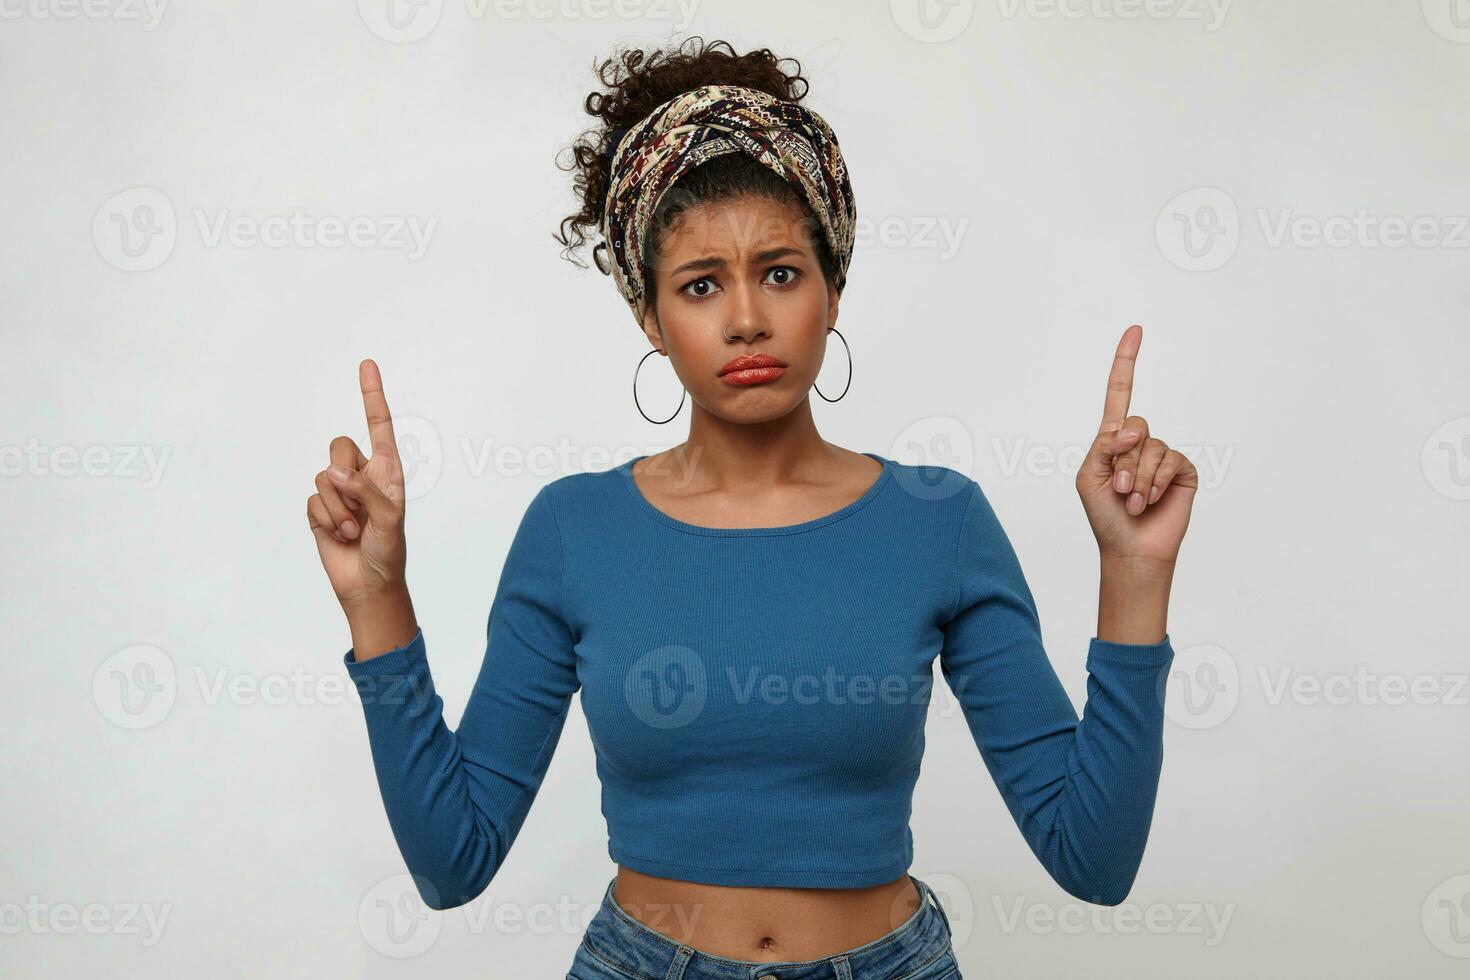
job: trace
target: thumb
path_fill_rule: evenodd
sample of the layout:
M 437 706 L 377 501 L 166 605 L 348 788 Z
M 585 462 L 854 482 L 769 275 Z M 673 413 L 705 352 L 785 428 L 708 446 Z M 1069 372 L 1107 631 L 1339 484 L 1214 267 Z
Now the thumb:
M 1115 426 L 1106 428 L 1099 432 L 1088 452 L 1079 471 L 1079 482 L 1091 489 L 1107 484 L 1112 480 L 1114 460 L 1117 456 L 1130 451 L 1136 443 L 1139 436 L 1138 430 L 1131 427 L 1120 432 L 1120 427 Z
M 365 508 L 370 523 L 383 527 L 390 527 L 397 523 L 401 515 L 401 507 L 388 498 L 380 489 L 359 470 L 334 464 L 327 469 L 328 478 L 338 489 L 354 496 Z

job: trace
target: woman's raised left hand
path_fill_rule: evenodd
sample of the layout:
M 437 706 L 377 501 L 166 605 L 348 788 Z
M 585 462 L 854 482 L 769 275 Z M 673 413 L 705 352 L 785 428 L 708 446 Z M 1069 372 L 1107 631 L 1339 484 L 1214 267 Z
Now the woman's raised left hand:
M 1149 423 L 1142 416 L 1128 415 L 1135 366 L 1143 329 L 1135 324 L 1125 330 L 1116 351 L 1109 377 L 1102 424 L 1077 474 L 1076 485 L 1104 561 L 1173 565 L 1189 522 L 1192 506 L 1199 484 L 1197 469 L 1189 459 L 1152 434 Z

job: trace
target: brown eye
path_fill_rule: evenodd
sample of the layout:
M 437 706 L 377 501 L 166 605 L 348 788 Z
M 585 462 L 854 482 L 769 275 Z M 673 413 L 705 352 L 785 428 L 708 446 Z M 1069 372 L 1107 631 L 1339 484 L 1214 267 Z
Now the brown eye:
M 701 277 L 686 285 L 681 291 L 695 298 L 702 298 L 710 294 L 708 291 L 704 292 L 695 292 L 691 290 L 703 282 L 713 286 L 713 281 L 708 277 Z
M 786 277 L 784 281 L 773 283 L 777 285 L 783 286 L 792 284 L 800 274 L 795 268 L 787 266 L 778 266 L 772 268 L 768 274 L 773 273 L 787 273 Z

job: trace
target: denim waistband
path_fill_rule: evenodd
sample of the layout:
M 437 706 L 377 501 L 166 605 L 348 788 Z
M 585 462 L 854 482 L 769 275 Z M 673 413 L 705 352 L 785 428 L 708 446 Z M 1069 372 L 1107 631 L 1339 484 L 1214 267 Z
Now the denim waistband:
M 608 883 L 601 906 L 588 925 L 583 941 L 589 953 L 632 975 L 657 980 L 862 980 L 881 980 L 914 972 L 951 948 L 948 917 L 932 888 L 914 875 L 908 875 L 920 894 L 920 906 L 910 918 L 890 932 L 860 946 L 816 960 L 764 962 L 732 959 L 696 950 L 632 918 L 614 899 L 616 876 Z

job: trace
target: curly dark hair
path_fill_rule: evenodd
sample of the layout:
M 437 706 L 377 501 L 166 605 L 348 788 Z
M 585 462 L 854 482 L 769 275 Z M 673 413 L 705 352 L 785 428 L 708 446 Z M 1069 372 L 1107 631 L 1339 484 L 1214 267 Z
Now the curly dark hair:
M 673 48 L 650 51 L 628 47 L 592 68 L 608 92 L 591 92 L 584 100 L 585 111 L 602 122 L 581 134 L 571 146 L 572 161 L 558 168 L 576 172 L 572 183 L 582 210 L 563 219 L 553 238 L 563 245 L 562 257 L 585 269 L 574 253 L 589 240 L 585 230 L 601 228 L 613 150 L 625 131 L 667 100 L 705 84 L 743 85 L 797 103 L 807 94 L 808 85 L 795 58 L 778 58 L 766 47 L 739 56 L 727 41 L 706 43 L 695 35 Z M 767 167 L 743 153 L 727 153 L 683 173 L 676 184 L 680 194 L 666 194 L 654 214 L 642 254 L 656 257 L 665 232 L 681 213 L 698 204 L 757 195 L 801 207 L 813 230 L 821 267 L 828 283 L 840 290 L 844 284 L 836 262 L 809 204 L 793 187 Z M 599 271 L 611 275 L 606 247 L 600 238 L 591 253 Z M 653 270 L 646 263 L 642 273 L 650 306 L 655 298 Z M 781 62 L 792 62 L 795 70 L 789 74 L 781 69 Z

